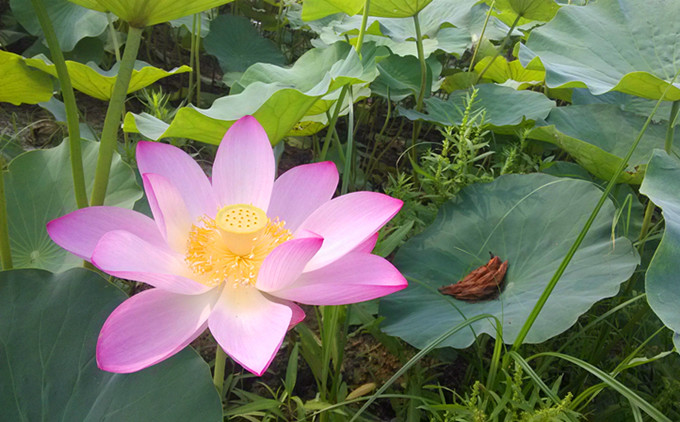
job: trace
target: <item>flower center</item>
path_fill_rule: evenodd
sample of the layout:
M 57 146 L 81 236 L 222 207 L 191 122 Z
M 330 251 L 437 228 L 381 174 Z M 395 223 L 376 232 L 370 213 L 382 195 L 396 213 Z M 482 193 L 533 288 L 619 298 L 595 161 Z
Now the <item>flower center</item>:
M 196 224 L 192 226 L 187 244 L 185 260 L 199 282 L 212 287 L 228 282 L 235 286 L 254 285 L 261 265 L 268 254 L 280 244 L 292 238 L 292 233 L 284 227 L 284 222 L 269 219 L 264 211 L 251 205 L 237 204 L 221 208 L 214 220 L 205 216 Z

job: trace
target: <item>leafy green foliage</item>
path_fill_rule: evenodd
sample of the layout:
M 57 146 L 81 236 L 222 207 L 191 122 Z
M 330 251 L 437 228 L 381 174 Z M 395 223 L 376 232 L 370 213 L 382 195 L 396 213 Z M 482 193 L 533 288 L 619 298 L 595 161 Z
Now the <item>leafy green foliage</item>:
M 658 99 L 680 68 L 680 62 L 676 52 L 680 41 L 673 34 L 680 32 L 680 22 L 676 18 L 680 13 L 680 3 L 673 0 L 654 0 L 643 2 L 632 0 L 602 0 L 583 6 L 564 6 L 551 22 L 531 32 L 526 44 L 520 45 L 519 57 L 525 67 L 531 68 L 530 62 L 546 71 L 546 84 L 551 87 L 587 87 L 596 95 L 614 90 L 646 98 Z M 680 88 L 673 85 L 664 100 L 680 100 Z
M 0 366 L 0 420 L 34 420 L 49 419 L 91 421 L 114 420 L 141 421 L 159 418 L 166 421 L 183 421 L 190 420 L 221 421 L 222 414 L 218 396 L 211 382 L 207 364 L 191 349 L 187 349 L 163 363 L 134 374 L 113 374 L 98 369 L 94 356 L 99 331 L 109 313 L 127 297 L 123 293 L 94 272 L 82 268 L 55 275 L 43 270 L 13 270 L 0 273 L 0 340 L 3 356 Z
M 48 101 L 52 96 L 52 82 L 46 74 L 32 69 L 26 66 L 24 58 L 16 54 L 4 51 L 0 51 L 0 84 L 3 88 L 0 91 L 0 102 L 8 102 L 17 105 L 24 103 L 33 104 Z

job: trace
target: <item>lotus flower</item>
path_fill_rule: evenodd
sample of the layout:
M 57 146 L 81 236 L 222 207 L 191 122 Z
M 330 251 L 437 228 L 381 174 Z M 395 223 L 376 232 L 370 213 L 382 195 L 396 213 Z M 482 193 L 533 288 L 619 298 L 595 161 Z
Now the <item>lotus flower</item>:
M 339 178 L 334 163 L 324 162 L 297 166 L 275 179 L 275 160 L 266 133 L 254 118 L 246 115 L 228 130 L 217 152 L 210 181 L 190 155 L 168 144 L 139 142 L 136 157 L 154 219 L 130 210 L 106 206 L 83 208 L 48 223 L 47 229 L 52 239 L 63 248 L 87 260 L 109 275 L 146 283 L 154 287 L 128 298 L 111 313 L 100 332 L 96 355 L 99 368 L 118 373 L 135 372 L 166 359 L 184 348 L 208 327 L 220 346 L 232 359 L 257 376 L 265 372 L 277 352 L 288 329 L 304 319 L 304 311 L 293 302 L 315 305 L 340 305 L 372 299 L 406 288 L 406 280 L 387 260 L 371 254 L 379 229 L 397 213 L 403 202 L 376 192 L 355 192 L 332 199 Z

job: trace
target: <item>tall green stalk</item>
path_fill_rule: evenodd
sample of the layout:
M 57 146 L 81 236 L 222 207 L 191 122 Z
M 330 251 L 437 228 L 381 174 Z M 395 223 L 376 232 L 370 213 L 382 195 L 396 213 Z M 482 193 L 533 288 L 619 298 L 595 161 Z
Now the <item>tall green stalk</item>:
M 13 268 L 10 243 L 6 202 L 4 187 L 4 170 L 5 164 L 4 159 L 0 156 L 0 261 L 3 270 L 9 270 Z
M 495 5 L 496 0 L 492 0 L 492 2 L 489 6 L 482 29 L 479 36 L 479 39 L 476 45 L 469 65 L 468 72 L 472 72 L 474 65 L 481 43 L 484 38 L 485 32 L 492 12 Z
M 213 377 L 213 382 L 220 396 L 221 401 L 222 400 L 224 380 L 226 361 L 226 354 L 222 348 L 219 344 L 217 344 Z
M 31 0 L 33 8 L 38 19 L 46 39 L 50 51 L 51 57 L 56 69 L 58 78 L 60 82 L 62 95 L 66 111 L 67 122 L 67 126 L 69 134 L 69 143 L 71 167 L 76 204 L 78 208 L 86 207 L 88 203 L 84 177 L 84 173 L 82 159 L 80 129 L 79 128 L 79 117 L 74 92 L 64 57 L 51 21 L 42 0 Z
M 113 155 L 116 148 L 122 113 L 135 62 L 141 41 L 143 29 L 130 26 L 125 48 L 112 94 L 107 111 L 103 127 L 92 195 L 90 205 L 103 205 L 106 194 Z
M 423 39 L 417 13 L 413 17 L 414 24 L 416 32 L 416 44 L 418 57 L 420 65 L 421 76 L 420 87 L 417 99 L 416 100 L 416 111 L 421 112 L 423 107 L 423 103 L 427 86 L 427 65 L 425 61 L 423 43 Z M 422 123 L 418 120 L 414 122 L 411 143 L 411 148 L 409 155 L 411 162 L 415 164 L 416 156 L 415 145 L 421 129 Z M 414 177 L 416 177 L 416 173 L 414 171 Z
M 598 202 L 581 231 L 541 295 L 526 321 L 518 334 L 512 347 L 513 352 L 520 347 L 551 294 L 586 235 L 613 188 L 616 184 L 617 179 L 626 167 L 632 155 L 642 138 L 654 115 L 658 109 L 662 100 L 673 85 L 673 83 L 680 74 L 679 71 L 669 84 L 642 127 L 639 133 L 607 185 Z
M 680 108 L 680 101 L 674 101 L 671 108 L 667 130 L 665 140 L 665 144 L 664 148 L 667 154 L 671 154 L 672 147 L 674 138 L 674 124 L 676 119 L 678 115 L 678 112 Z

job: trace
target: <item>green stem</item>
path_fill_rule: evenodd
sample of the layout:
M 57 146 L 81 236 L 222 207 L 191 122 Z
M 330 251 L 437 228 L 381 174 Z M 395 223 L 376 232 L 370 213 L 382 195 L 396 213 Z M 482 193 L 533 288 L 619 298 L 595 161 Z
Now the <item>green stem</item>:
M 113 47 L 114 47 L 114 52 L 116 59 L 116 63 L 121 61 L 120 51 L 120 47 L 114 26 L 113 25 L 113 21 L 110 13 L 106 13 L 107 17 L 108 27 Z
M 64 57 L 51 21 L 42 0 L 31 0 L 33 8 L 41 26 L 50 50 L 51 57 L 56 69 L 58 78 L 60 82 L 62 95 L 66 111 L 67 123 L 69 135 L 69 143 L 71 167 L 76 204 L 78 208 L 86 207 L 88 203 L 84 177 L 84 173 L 82 159 L 80 129 L 79 128 L 79 117 L 74 92 Z
M 335 126 L 341 109 L 348 89 L 348 85 L 344 85 L 341 90 L 332 116 L 329 123 L 321 153 L 319 157 L 319 161 L 325 161 L 331 139 L 335 130 Z
M 492 66 L 496 59 L 502 52 L 510 38 L 512 33 L 516 27 L 521 17 L 518 15 L 503 40 L 501 44 L 498 48 L 496 53 L 491 60 L 483 69 L 478 75 L 476 79 L 475 84 L 479 81 L 488 69 Z
M 418 14 L 416 13 L 413 17 L 414 24 L 416 32 L 416 44 L 418 57 L 420 65 L 421 79 L 419 92 L 416 101 L 416 111 L 421 112 L 423 108 L 423 104 L 427 82 L 427 65 L 425 61 L 422 33 L 419 23 Z M 416 154 L 415 145 L 421 129 L 421 122 L 418 120 L 414 122 L 411 143 L 411 148 L 409 155 L 411 162 L 416 162 Z M 414 178 L 418 177 L 414 171 Z
M 671 154 L 672 147 L 673 143 L 674 133 L 674 124 L 677 117 L 680 106 L 680 101 L 674 101 L 671 108 L 668 125 L 665 141 L 665 145 L 664 148 L 667 154 Z
M 225 370 L 226 358 L 227 355 L 219 344 L 217 344 L 216 349 L 215 364 L 214 366 L 213 383 L 219 393 L 221 401 L 222 400 Z
M 366 28 L 370 4 L 370 0 L 365 0 L 364 3 L 362 19 L 360 30 L 355 48 L 360 58 L 361 56 L 361 51 L 365 32 Z
M 354 123 L 353 100 L 353 96 L 351 90 L 349 92 L 349 104 L 350 102 L 348 117 L 348 126 L 347 141 L 344 170 L 342 179 L 341 190 L 341 195 L 347 194 L 349 187 L 349 183 L 352 171 L 354 140 L 353 131 Z
M 137 55 L 141 41 L 143 29 L 130 26 L 123 56 L 120 65 L 119 70 L 107 111 L 103 127 L 97 164 L 91 201 L 91 206 L 103 205 L 107 188 L 113 154 L 116 149 L 118 134 L 123 108 Z
M 6 201 L 4 187 L 4 168 L 5 164 L 4 159 L 0 156 L 0 261 L 3 270 L 9 270 L 13 268 L 10 243 L 7 214 Z
M 654 115 L 658 109 L 661 103 L 661 99 L 659 99 L 624 158 L 608 183 L 598 202 L 584 226 L 546 287 L 532 310 L 513 343 L 512 350 L 515 351 L 520 347 L 551 294 L 586 235 L 602 207 L 608 198 L 610 193 L 615 185 L 618 178 L 628 164 L 628 162 L 641 140 Z M 670 83 L 661 97 L 663 99 L 675 80 L 680 75 L 679 71 Z
M 477 55 L 487 27 L 496 0 L 493 0 L 488 9 L 486 16 L 478 41 L 476 45 L 471 59 L 469 69 L 468 67 L 468 72 L 472 72 L 474 66 L 475 60 Z
M 196 16 L 197 26 L 196 34 L 194 35 L 196 39 L 195 44 L 195 52 L 194 50 L 195 58 L 195 62 L 196 88 L 196 105 L 200 107 L 201 87 L 201 81 L 200 58 L 200 45 L 201 39 L 200 35 L 202 22 L 201 21 L 201 13 L 194 15 Z

